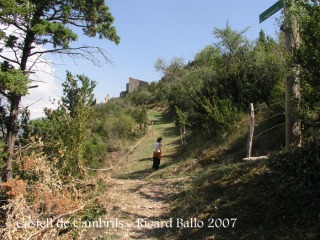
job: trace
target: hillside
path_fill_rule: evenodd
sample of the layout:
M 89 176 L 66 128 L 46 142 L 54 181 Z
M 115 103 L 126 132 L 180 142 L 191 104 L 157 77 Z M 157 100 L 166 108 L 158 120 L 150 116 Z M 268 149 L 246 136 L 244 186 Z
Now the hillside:
M 99 198 L 107 213 L 102 219 L 116 219 L 123 224 L 118 227 L 99 230 L 95 229 L 89 233 L 89 236 L 101 237 L 101 239 L 153 239 L 160 238 L 163 233 L 164 229 L 155 225 L 159 222 L 166 221 L 170 218 L 171 201 L 177 198 L 177 194 L 181 191 L 181 187 L 188 181 L 188 177 L 171 177 L 173 178 L 162 177 L 168 166 L 172 165 L 175 160 L 175 156 L 179 150 L 179 136 L 176 128 L 173 123 L 167 121 L 159 112 L 153 110 L 149 112 L 149 117 L 152 122 L 152 125 L 149 131 L 123 162 L 115 167 L 109 172 L 104 173 L 107 185 L 107 190 Z M 159 172 L 154 172 L 151 170 L 153 145 L 157 137 L 163 136 L 164 150 Z
M 65 80 L 61 84 L 60 99 L 51 98 L 52 106 L 43 108 L 43 118 L 30 120 L 30 107 L 44 101 L 40 98 L 30 105 L 26 100 L 39 83 L 47 83 L 44 73 L 55 76 L 44 70 L 37 64 L 57 64 L 46 59 L 47 53 L 69 56 L 74 60 L 85 59 L 97 66 L 102 59 L 112 64 L 103 48 L 81 44 L 77 48 L 70 47 L 78 38 L 78 27 L 82 28 L 84 35 L 108 40 L 118 44 L 120 39 L 113 24 L 114 19 L 104 1 L 70 1 L 27 1 L 2 1 L 3 16 L 0 20 L 7 28 L 1 30 L 2 52 L 0 66 L 0 159 L 0 239 L 227 239 L 302 239 L 313 240 L 320 239 L 320 130 L 320 33 L 319 29 L 320 1 L 287 1 L 284 5 L 284 17 L 279 19 L 280 32 L 275 37 L 269 36 L 262 29 L 254 39 L 245 35 L 250 28 L 232 29 L 228 21 L 223 28 L 214 27 L 211 31 L 214 42 L 197 49 L 192 58 L 174 57 L 170 60 L 159 57 L 152 66 L 160 73 L 159 79 L 145 77 L 148 83 L 132 78 L 120 98 L 112 98 L 104 103 L 98 103 L 96 93 L 97 82 L 108 79 L 104 75 L 93 81 L 86 74 L 87 67 L 83 68 L 84 74 L 72 74 L 72 66 L 66 62 Z M 252 156 L 268 156 L 256 161 L 244 161 L 248 136 L 248 113 L 255 117 Z M 151 171 L 153 144 L 160 135 L 163 139 L 164 153 L 159 171 Z M 150 62 L 137 70 L 136 74 L 145 75 Z M 98 91 L 102 94 L 117 88 L 105 88 L 100 85 Z M 47 46 L 39 51 L 38 44 Z M 45 89 L 58 90 L 47 85 Z M 21 30 L 13 32 L 11 27 Z
M 151 111 L 148 116 L 153 116 L 154 124 L 150 131 L 124 162 L 118 166 L 106 177 L 107 189 L 99 198 L 106 211 L 103 219 L 116 219 L 122 223 L 120 227 L 96 229 L 89 236 L 101 237 L 98 239 L 318 239 L 319 225 L 317 225 L 319 208 L 319 191 L 315 183 L 319 177 L 311 175 L 316 173 L 308 167 L 311 163 L 304 162 L 300 164 L 300 157 L 307 152 L 290 152 L 271 155 L 270 159 L 250 162 L 242 161 L 243 148 L 244 130 L 240 129 L 232 134 L 228 139 L 218 144 L 213 138 L 212 143 L 181 153 L 179 146 L 179 139 L 178 132 L 175 126 L 159 113 Z M 162 136 L 165 154 L 159 172 L 151 172 L 152 161 L 150 157 L 153 143 L 158 136 Z

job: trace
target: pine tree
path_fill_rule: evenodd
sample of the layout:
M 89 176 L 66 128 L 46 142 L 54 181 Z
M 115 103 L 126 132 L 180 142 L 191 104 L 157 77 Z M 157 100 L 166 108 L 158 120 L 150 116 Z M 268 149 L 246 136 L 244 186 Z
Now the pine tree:
M 112 24 L 114 19 L 106 5 L 104 0 L 63 0 L 59 1 L 49 0 L 0 0 L 0 25 L 1 23 L 0 38 L 1 42 L 0 49 L 0 57 L 10 65 L 15 68 L 26 77 L 33 72 L 34 64 L 30 64 L 31 58 L 39 60 L 43 56 L 48 53 L 65 54 L 71 57 L 81 57 L 96 63 L 95 54 L 100 53 L 107 60 L 104 50 L 102 48 L 89 46 L 71 47 L 71 43 L 76 41 L 78 37 L 74 30 L 78 28 L 82 29 L 84 35 L 106 39 L 118 44 L 120 40 L 115 28 Z M 7 155 L 5 159 L 6 164 L 5 175 L 5 181 L 12 179 L 12 160 L 18 129 L 19 106 L 21 102 L 21 97 L 28 93 L 28 88 L 32 87 L 30 81 L 26 81 L 24 77 L 15 78 L 8 74 L 1 79 L 0 94 L 5 98 L 9 106 L 5 122 L 1 122 L 6 126 L 6 146 L 5 151 Z M 7 86 L 10 80 L 10 86 L 19 86 L 19 92 Z M 8 51 L 12 53 L 9 57 L 4 53 Z M 45 48 L 38 48 L 42 46 Z

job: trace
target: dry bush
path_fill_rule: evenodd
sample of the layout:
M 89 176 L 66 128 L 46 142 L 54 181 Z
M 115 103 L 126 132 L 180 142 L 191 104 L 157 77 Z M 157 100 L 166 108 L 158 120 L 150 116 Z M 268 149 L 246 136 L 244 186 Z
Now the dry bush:
M 10 240 L 19 239 L 72 239 L 72 236 L 76 231 L 71 231 L 73 227 L 70 223 L 67 228 L 63 228 L 58 223 L 63 219 L 67 219 L 72 215 L 78 213 L 83 209 L 85 204 L 83 198 L 82 192 L 85 192 L 78 186 L 86 186 L 87 184 L 68 177 L 68 182 L 64 181 L 59 175 L 59 171 L 55 166 L 55 159 L 49 159 L 41 152 L 41 143 L 33 141 L 33 145 L 29 145 L 27 151 L 20 152 L 15 162 L 19 171 L 20 178 L 15 178 L 8 182 L 1 183 L 2 195 L 6 196 L 7 200 L 6 204 L 2 206 L 2 210 L 5 214 L 5 225 L 0 227 L 0 239 Z M 83 231 L 77 231 L 77 240 L 80 239 Z M 94 181 L 88 184 L 94 186 Z
M 3 207 L 6 212 L 6 222 L 5 227 L 1 229 L 0 233 L 1 239 L 9 240 L 32 239 L 72 239 L 72 232 L 65 232 L 67 233 L 58 237 L 59 232 L 64 231 L 67 229 L 71 229 L 73 225 L 67 225 L 67 227 L 63 227 L 60 220 L 66 221 L 67 217 L 71 214 L 77 212 L 75 211 L 80 210 L 84 207 L 81 207 L 72 211 L 68 210 L 68 212 L 61 214 L 57 216 L 52 216 L 45 212 L 39 213 L 31 206 L 27 203 L 26 198 L 22 197 L 21 198 L 11 199 L 7 202 L 9 203 Z M 80 237 L 81 232 L 77 235 Z
M 49 215 L 57 215 L 65 213 L 78 208 L 80 204 L 78 199 L 73 197 L 71 193 L 65 188 L 60 191 L 56 189 L 52 190 L 46 185 L 36 183 L 32 189 L 31 193 L 33 205 L 32 205 L 34 209 L 38 209 L 38 211 L 51 213 Z
M 4 192 L 4 194 L 6 194 L 8 198 L 13 199 L 15 199 L 23 197 L 27 195 L 26 186 L 27 188 L 27 181 L 21 180 L 17 178 L 15 178 L 7 182 L 4 182 L 0 183 L 0 186 Z
M 35 167 L 36 169 L 37 163 L 36 165 L 37 161 L 33 158 L 28 156 L 24 156 L 21 161 L 21 166 L 20 170 L 24 171 L 25 172 L 32 171 Z

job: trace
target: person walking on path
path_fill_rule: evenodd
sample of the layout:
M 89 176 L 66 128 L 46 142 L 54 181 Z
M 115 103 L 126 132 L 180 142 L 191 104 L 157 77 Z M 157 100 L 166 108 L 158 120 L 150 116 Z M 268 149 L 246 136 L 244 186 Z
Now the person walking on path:
M 159 169 L 160 162 L 162 155 L 162 143 L 161 145 L 162 138 L 160 137 L 156 140 L 158 141 L 154 144 L 153 159 L 153 163 L 152 170 L 156 171 L 157 170 Z

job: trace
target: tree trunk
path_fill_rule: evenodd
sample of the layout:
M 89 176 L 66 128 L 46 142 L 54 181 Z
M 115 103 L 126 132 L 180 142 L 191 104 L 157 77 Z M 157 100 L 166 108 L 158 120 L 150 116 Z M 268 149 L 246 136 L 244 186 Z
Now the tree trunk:
M 286 77 L 285 86 L 285 90 L 286 94 L 285 99 L 286 130 L 286 147 L 292 146 L 297 147 L 301 147 L 301 121 L 299 117 L 300 91 L 299 66 L 293 66 L 292 73 Z M 290 5 L 294 4 L 294 0 L 288 0 L 285 2 L 284 9 L 285 16 L 284 22 L 285 44 L 288 51 L 292 54 L 294 49 L 299 47 L 300 43 L 299 29 L 299 25 L 297 21 L 292 14 L 289 13 L 287 9 Z
M 7 156 L 5 159 L 6 166 L 5 177 L 4 181 L 8 181 L 12 179 L 12 163 L 16 138 L 17 130 L 18 128 L 17 123 L 18 125 L 19 105 L 21 100 L 21 96 L 13 94 L 10 97 L 11 104 L 9 120 L 7 126 L 7 141 L 6 150 Z
M 7 124 L 7 132 L 6 147 L 5 151 L 7 155 L 5 159 L 6 166 L 5 175 L 5 181 L 8 181 L 12 179 L 12 163 L 16 138 L 16 136 L 18 129 L 19 106 L 21 101 L 21 96 L 14 93 L 9 93 L 9 97 L 8 99 L 10 103 L 10 113 L 9 120 Z M 34 34 L 29 31 L 26 36 L 22 53 L 21 61 L 20 65 L 20 69 L 27 74 L 25 71 L 26 69 L 28 59 L 32 48 L 32 44 L 34 41 Z
M 300 90 L 300 86 L 299 79 L 296 72 L 292 75 L 287 77 L 286 82 L 286 138 L 286 147 L 293 146 L 297 147 L 301 147 L 301 120 L 299 117 Z
M 183 148 L 186 144 L 185 138 L 186 134 L 186 129 L 185 124 L 182 125 L 181 123 L 180 128 L 180 137 L 181 145 Z

